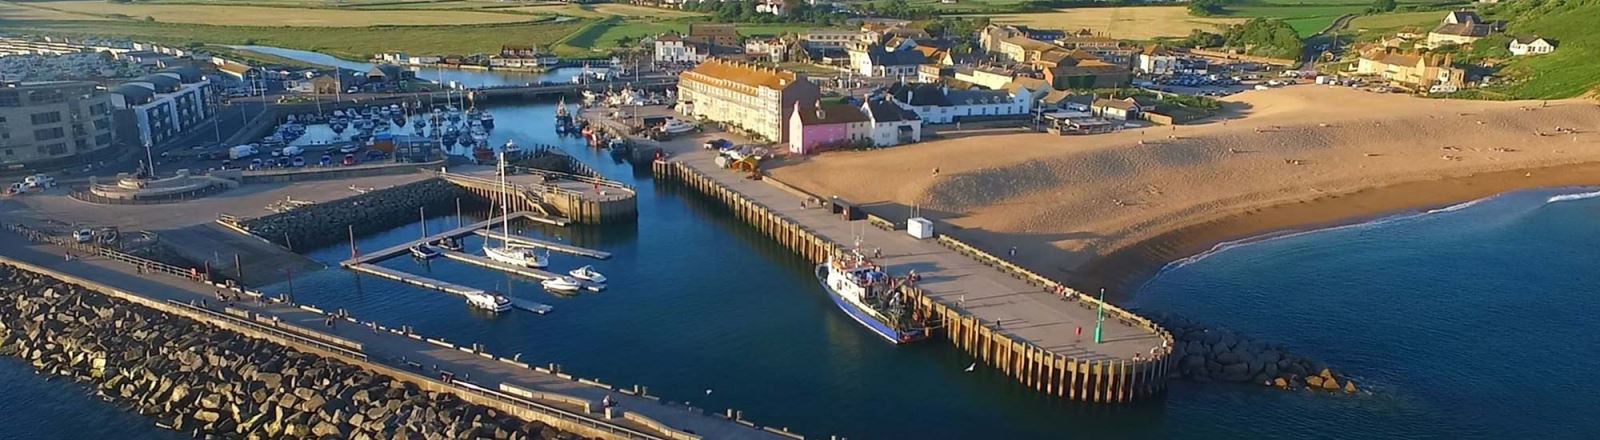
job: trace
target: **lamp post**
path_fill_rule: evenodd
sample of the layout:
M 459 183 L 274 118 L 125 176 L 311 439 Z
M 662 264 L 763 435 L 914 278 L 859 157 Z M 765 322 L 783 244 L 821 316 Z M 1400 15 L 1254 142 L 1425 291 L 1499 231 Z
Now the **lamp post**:
M 1094 332 L 1094 342 L 1098 344 L 1102 343 L 1104 315 L 1104 301 L 1105 289 L 1101 287 L 1097 311 L 1096 324 Z

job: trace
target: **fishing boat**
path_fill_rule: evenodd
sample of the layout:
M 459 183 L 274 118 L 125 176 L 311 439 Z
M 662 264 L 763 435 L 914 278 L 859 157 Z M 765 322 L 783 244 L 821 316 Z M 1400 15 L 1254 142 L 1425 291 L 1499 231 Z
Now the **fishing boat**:
M 409 248 L 410 253 L 416 258 L 425 260 L 434 258 L 442 255 L 442 252 L 428 244 L 416 244 Z
M 568 276 L 562 276 L 541 281 L 541 286 L 550 291 L 559 292 L 576 292 L 583 288 L 583 284 L 579 279 Z
M 468 306 L 496 313 L 501 313 L 509 311 L 513 308 L 510 299 L 496 292 L 474 291 L 463 294 L 467 299 Z
M 494 129 L 494 119 L 493 115 L 486 111 L 483 111 L 480 120 L 481 125 L 487 129 Z
M 913 320 L 911 309 L 900 292 L 899 283 L 882 268 L 867 258 L 858 250 L 849 255 L 830 258 L 828 262 L 816 266 L 815 275 L 836 305 L 853 319 L 874 333 L 895 344 L 909 343 L 926 338 L 928 334 L 925 327 Z
M 604 283 L 608 280 L 604 275 L 595 270 L 590 266 L 587 265 L 568 272 L 570 276 L 577 279 L 594 283 Z
M 491 239 L 486 239 L 483 250 L 489 259 L 498 262 L 522 267 L 543 268 L 548 266 L 548 258 L 536 254 L 533 250 L 523 247 L 516 247 L 511 243 L 509 233 L 509 193 L 506 189 L 506 182 L 504 173 L 500 173 L 499 180 L 502 214 L 502 230 L 500 246 L 490 246 Z M 503 151 L 499 157 L 500 166 L 504 167 L 505 161 Z

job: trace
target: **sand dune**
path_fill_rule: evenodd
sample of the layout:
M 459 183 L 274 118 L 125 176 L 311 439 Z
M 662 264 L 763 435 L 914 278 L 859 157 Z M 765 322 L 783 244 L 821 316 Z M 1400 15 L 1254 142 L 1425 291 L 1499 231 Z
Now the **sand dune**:
M 1192 126 L 1158 127 L 1097 136 L 1062 137 L 1045 134 L 1020 134 L 952 139 L 878 151 L 832 153 L 772 169 L 773 176 L 816 193 L 838 195 L 862 204 L 914 205 L 963 229 L 958 235 L 995 250 L 1018 245 L 1022 262 L 1044 273 L 1068 277 L 1091 259 L 1174 230 L 1270 207 L 1322 199 L 1407 182 L 1454 178 L 1498 171 L 1600 161 L 1600 107 L 1591 101 L 1497 102 L 1432 100 L 1317 86 L 1300 86 L 1230 96 L 1231 119 Z M 1370 215 L 1374 209 L 1396 209 L 1396 203 L 1444 203 L 1471 191 L 1418 197 L 1414 194 L 1392 194 L 1338 210 L 1353 215 Z M 1333 219 L 1307 219 L 1258 221 L 1265 228 Z M 1501 176 L 1493 188 L 1521 187 Z M 904 208 L 879 208 L 903 218 Z M 1558 128 L 1578 128 L 1578 134 L 1557 133 Z M 1340 216 L 1323 211 L 1312 217 Z

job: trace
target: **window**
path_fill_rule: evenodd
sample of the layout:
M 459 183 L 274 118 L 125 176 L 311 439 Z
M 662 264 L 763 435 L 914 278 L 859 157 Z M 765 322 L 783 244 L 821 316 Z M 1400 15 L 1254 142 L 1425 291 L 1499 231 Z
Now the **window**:
M 102 146 L 110 144 L 112 140 L 112 134 L 103 134 L 95 137 L 95 144 Z
M 53 127 L 55 128 L 41 129 L 34 130 L 34 139 L 37 141 L 41 141 L 57 139 L 65 136 L 65 130 L 60 127 Z
M 31 115 L 31 120 L 32 124 L 36 125 L 54 123 L 62 121 L 61 114 L 58 110 L 54 112 L 35 113 Z

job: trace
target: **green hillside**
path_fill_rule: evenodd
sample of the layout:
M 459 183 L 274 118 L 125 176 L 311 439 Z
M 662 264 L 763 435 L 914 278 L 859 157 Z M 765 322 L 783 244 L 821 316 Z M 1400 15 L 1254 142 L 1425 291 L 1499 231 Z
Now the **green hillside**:
M 1512 2 L 1504 2 L 1489 10 L 1491 18 L 1509 20 L 1507 34 L 1514 36 L 1536 35 L 1557 41 L 1557 49 L 1551 54 L 1528 57 L 1514 57 L 1501 72 L 1502 77 L 1514 79 L 1508 85 L 1490 87 L 1492 91 L 1523 99 L 1549 99 L 1574 97 L 1592 93 L 1600 93 L 1600 0 L 1520 0 Z

